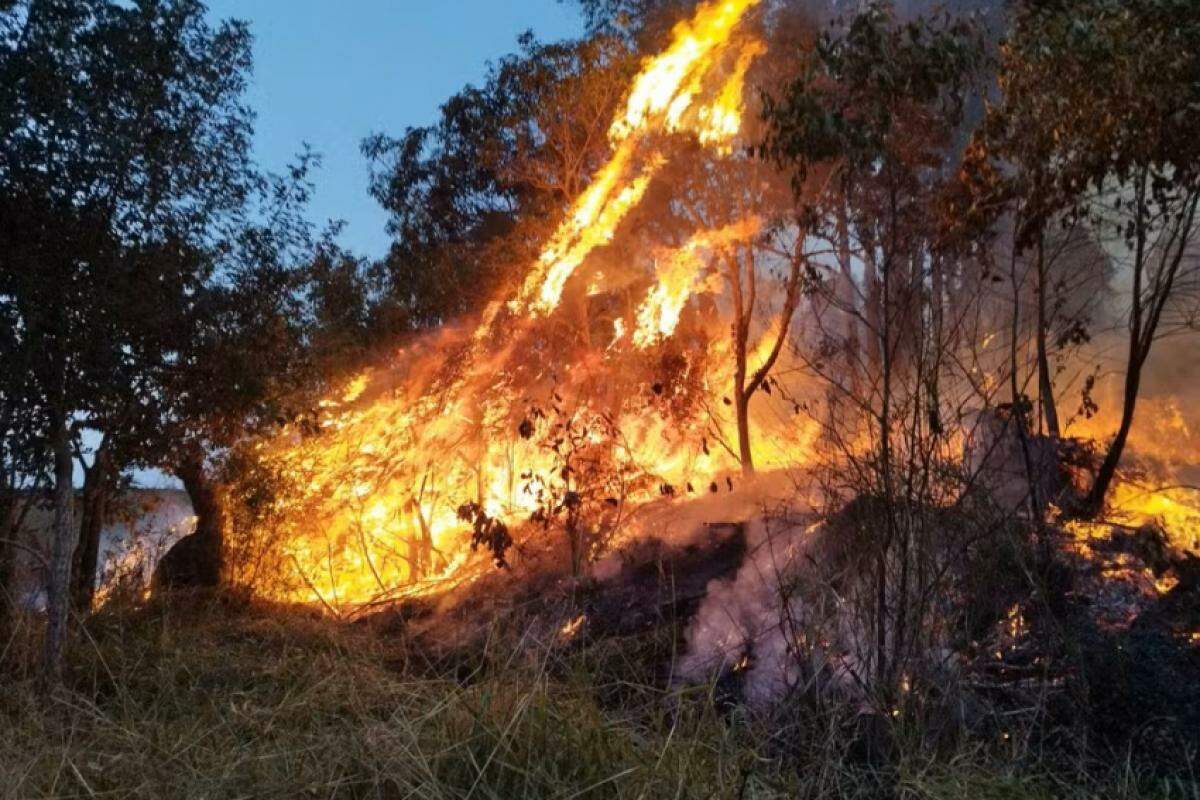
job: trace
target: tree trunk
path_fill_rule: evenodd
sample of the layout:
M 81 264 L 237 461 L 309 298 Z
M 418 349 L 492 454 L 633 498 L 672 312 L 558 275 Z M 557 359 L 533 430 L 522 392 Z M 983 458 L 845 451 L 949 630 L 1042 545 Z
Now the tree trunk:
M 888 685 L 887 632 L 888 609 L 887 600 L 887 556 L 896 533 L 891 450 L 891 394 L 892 388 L 891 359 L 892 349 L 890 325 L 890 257 L 885 254 L 881 273 L 879 304 L 878 350 L 880 359 L 881 403 L 878 419 L 880 430 L 880 480 L 885 513 L 885 535 L 876 555 L 876 675 L 877 687 L 885 690 Z
M 852 390 L 857 392 L 858 386 L 857 381 L 860 355 L 859 346 L 861 339 L 858 320 L 859 308 L 851 249 L 849 225 L 845 203 L 841 201 L 837 207 L 836 230 L 836 254 L 839 271 L 837 295 L 844 321 L 845 360 Z
M 15 548 L 13 542 L 16 536 L 15 524 L 16 490 L 9 485 L 0 490 L 0 647 L 7 641 L 17 600 L 17 588 L 14 583 L 15 575 Z
M 44 679 L 55 684 L 61 678 L 64 648 L 68 623 L 70 582 L 77 530 L 73 522 L 73 458 L 66 414 L 58 413 L 53 421 L 52 442 L 54 461 L 53 518 L 53 542 L 47 594 L 47 607 L 48 617 L 44 656 Z
M 1028 437 L 1028 427 L 1024 412 L 1031 406 L 1026 397 L 1021 393 L 1018 379 L 1019 361 L 1019 343 L 1021 319 L 1020 311 L 1021 281 L 1017 274 L 1017 262 L 1015 255 L 1010 262 L 1010 280 L 1013 293 L 1013 302 L 1010 331 L 1009 374 L 1011 409 L 1011 416 L 1005 426 L 1015 426 L 1015 432 L 1021 451 L 1028 489 L 1027 497 L 1031 518 L 1040 528 L 1043 515 L 1043 507 L 1037 490 L 1039 477 L 1035 469 Z
M 743 474 L 748 477 L 754 473 L 748 414 L 749 401 L 753 390 L 747 391 L 747 356 L 750 319 L 754 305 L 754 275 L 750 269 L 746 270 L 746 279 L 750 288 L 747 297 L 743 290 L 743 270 L 735 255 L 729 258 L 729 279 L 733 308 L 733 321 L 732 325 L 734 368 L 733 401 L 738 442 L 739 458 Z
M 1107 451 L 1104 459 L 1097 473 L 1090 492 L 1085 502 L 1084 512 L 1088 516 L 1094 516 L 1100 512 L 1122 456 L 1133 422 L 1139 391 L 1143 358 L 1131 355 L 1126 375 L 1121 422 L 1117 433 Z
M 1140 386 L 1141 369 L 1153 335 L 1152 330 L 1143 350 L 1143 281 L 1147 248 L 1146 215 L 1146 180 L 1144 172 L 1138 185 L 1135 225 L 1136 239 L 1132 275 L 1131 303 L 1126 371 L 1121 422 L 1117 433 L 1107 451 L 1083 506 L 1083 514 L 1091 518 L 1100 512 L 1119 463 L 1131 428 Z
M 85 474 L 81 511 L 80 538 L 76 553 L 75 573 L 73 577 L 72 596 L 75 608 L 81 612 L 89 611 L 94 597 L 100 541 L 107 513 L 110 490 L 111 459 L 107 442 L 102 442 L 96 452 L 94 464 Z
M 1048 434 L 1056 439 L 1061 436 L 1061 432 L 1054 393 L 1053 382 L 1048 357 L 1048 351 L 1046 339 L 1049 325 L 1046 312 L 1047 279 L 1043 237 L 1039 235 L 1037 246 L 1037 322 L 1036 340 L 1037 360 L 1039 378 L 1039 396 Z
M 209 588 L 218 586 L 221 580 L 225 513 L 221 488 L 206 472 L 202 455 L 194 455 L 185 460 L 176 471 L 190 498 L 196 520 L 195 531 L 175 545 L 161 561 L 156 576 L 156 584 L 161 587 L 180 587 Z
M 748 414 L 750 398 L 742 386 L 742 380 L 738 380 L 735 389 L 735 412 L 739 451 L 739 458 L 741 463 L 743 475 L 748 477 L 754 474 L 755 469 L 750 438 L 750 428 Z

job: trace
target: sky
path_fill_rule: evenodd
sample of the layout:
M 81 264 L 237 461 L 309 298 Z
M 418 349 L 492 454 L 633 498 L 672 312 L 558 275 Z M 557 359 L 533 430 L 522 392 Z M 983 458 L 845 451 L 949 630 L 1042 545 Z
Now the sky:
M 316 223 L 339 218 L 347 224 L 340 241 L 362 256 L 382 256 L 388 248 L 384 212 L 367 193 L 368 166 L 359 149 L 362 138 L 377 131 L 399 136 L 406 127 L 434 122 L 441 103 L 469 82 L 479 82 L 486 73 L 487 63 L 515 50 L 517 35 L 530 28 L 541 38 L 552 40 L 577 36 L 582 32 L 582 16 L 569 0 L 245 0 L 207 0 L 213 21 L 233 17 L 247 21 L 255 37 L 253 81 L 245 100 L 257 111 L 256 154 L 263 167 L 281 171 L 307 141 L 324 159 L 314 179 L 316 189 L 311 210 Z

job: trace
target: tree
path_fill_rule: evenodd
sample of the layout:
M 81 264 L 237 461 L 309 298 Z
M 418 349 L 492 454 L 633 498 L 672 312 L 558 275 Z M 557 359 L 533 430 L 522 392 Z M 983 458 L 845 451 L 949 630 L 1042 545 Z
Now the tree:
M 1081 512 L 1092 515 L 1100 511 L 1121 459 L 1134 419 L 1143 371 L 1156 339 L 1172 328 L 1171 314 L 1188 271 L 1200 200 L 1200 145 L 1195 134 L 1200 126 L 1200 60 L 1193 43 L 1200 32 L 1200 8 L 1182 0 L 1117 3 L 1106 0 L 1071 0 L 1054 4 L 1022 3 L 1016 9 L 1012 32 L 1002 52 L 1000 86 L 1003 99 L 991 110 L 982 140 L 997 163 L 988 198 L 995 203 L 1002 194 L 1016 210 L 1017 249 L 1035 251 L 1038 307 L 1038 364 L 1046 415 L 1054 429 L 1045 340 L 1046 257 L 1048 230 L 1054 225 L 1083 228 L 1099 245 L 1083 268 L 1094 275 L 1106 275 L 1111 261 L 1129 277 L 1123 400 L 1118 428 L 1106 448 Z
M 250 112 L 239 102 L 250 63 L 249 34 L 243 24 L 230 22 L 211 28 L 199 0 L 144 0 L 131 4 L 94 0 L 18 0 L 0 13 L 0 238 L 3 246 L 0 293 L 10 300 L 21 338 L 9 341 L 33 366 L 34 398 L 47 420 L 45 437 L 54 460 L 54 534 L 46 658 L 47 677 L 59 672 L 67 620 L 68 588 L 77 535 L 74 523 L 72 473 L 77 438 L 85 427 L 136 443 L 160 415 L 155 373 L 168 366 L 189 332 L 183 325 L 196 293 L 209 277 L 224 229 L 238 217 L 253 180 L 249 159 Z
M 403 329 L 402 321 L 389 317 L 390 306 L 377 304 L 379 291 L 372 263 L 345 250 L 327 237 L 318 244 L 307 268 L 307 302 L 311 328 L 308 334 L 307 347 L 310 358 L 319 365 L 318 370 L 325 374 L 337 371 L 339 365 L 358 365 L 365 362 L 371 351 L 383 342 L 389 346 Z
M 223 581 L 227 516 L 226 490 L 220 477 L 221 458 L 237 443 L 292 419 L 317 402 L 322 374 L 309 349 L 314 328 L 309 304 L 314 246 L 304 212 L 312 188 L 306 177 L 316 158 L 306 150 L 285 176 L 262 176 L 260 210 L 239 226 L 207 282 L 198 288 L 181 322 L 187 333 L 160 372 L 155 394 L 161 401 L 158 434 L 152 441 L 153 464 L 178 476 L 190 496 L 197 521 L 195 531 L 166 559 L 159 576 L 165 584 L 214 587 Z M 315 261 L 320 266 L 332 246 L 325 238 Z
M 739 88 L 737 140 L 721 144 L 705 136 L 682 132 L 656 144 L 668 162 L 643 204 L 648 209 L 639 223 L 649 241 L 669 243 L 666 263 L 686 264 L 689 274 L 694 273 L 702 333 L 728 346 L 729 369 L 720 378 L 719 398 L 732 414 L 732 433 L 725 434 L 725 412 L 711 411 L 708 432 L 738 463 L 745 477 L 755 474 L 753 407 L 756 396 L 772 393 L 773 373 L 789 351 L 795 317 L 815 278 L 808 217 L 794 213 L 788 177 L 746 145 L 764 135 L 753 90 Z M 720 74 L 733 85 L 771 90 L 792 78 L 796 53 L 811 45 L 815 36 L 812 18 L 803 10 L 787 9 L 785 13 L 752 17 L 727 49 L 730 55 L 719 63 Z M 637 18 L 653 23 L 671 17 L 646 8 Z M 823 169 L 813 182 L 818 183 L 829 173 Z
M 427 327 L 483 306 L 502 288 L 509 264 L 534 262 L 538 246 L 549 234 L 549 222 L 560 217 L 608 155 L 607 129 L 635 66 L 635 54 L 617 37 L 599 34 L 577 41 L 544 45 L 528 34 L 520 38 L 520 52 L 493 65 L 482 87 L 467 86 L 443 105 L 440 118 L 434 126 L 408 129 L 399 139 L 376 134 L 365 141 L 362 149 L 373 165 L 371 193 L 390 214 L 389 229 L 395 240 L 384 264 L 385 300 L 407 316 L 412 327 Z
M 697 242 L 715 239 L 708 262 L 699 267 L 702 274 L 716 276 L 725 297 L 709 299 L 712 319 L 727 323 L 732 371 L 721 390 L 732 409 L 734 433 L 727 445 L 746 477 L 755 473 L 751 415 L 752 400 L 761 392 L 771 392 L 771 374 L 787 347 L 794 317 L 813 278 L 807 219 L 788 216 L 789 201 L 786 177 L 748 151 L 718 152 L 698 150 L 689 142 L 685 157 L 678 159 L 663 183 L 672 196 L 661 201 L 652 226 L 665 240 L 688 240 L 680 248 L 685 253 Z
M 647 27 L 653 28 L 684 17 L 689 9 L 688 0 L 576 0 L 576 4 L 581 7 L 589 31 L 616 31 L 635 34 L 644 34 Z

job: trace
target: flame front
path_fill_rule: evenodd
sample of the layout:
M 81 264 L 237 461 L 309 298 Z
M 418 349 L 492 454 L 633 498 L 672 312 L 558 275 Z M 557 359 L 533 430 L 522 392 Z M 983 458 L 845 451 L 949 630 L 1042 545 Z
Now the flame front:
M 706 258 L 757 233 L 757 219 L 697 232 L 683 247 L 662 253 L 651 286 L 633 318 L 612 320 L 613 338 L 604 349 L 568 349 L 536 359 L 523 358 L 521 350 L 542 347 L 536 325 L 559 308 L 570 279 L 595 251 L 612 241 L 623 221 L 641 202 L 670 157 L 660 140 L 669 134 L 690 137 L 718 157 L 729 154 L 742 126 L 742 95 L 749 67 L 766 48 L 749 33 L 736 33 L 757 0 L 727 0 L 700 5 L 692 18 L 678 24 L 665 51 L 645 61 L 608 133 L 612 155 L 575 202 L 512 298 L 492 305 L 472 331 L 447 328 L 395 357 L 393 364 L 358 376 L 322 406 L 318 434 L 292 429 L 258 446 L 255 458 L 282 486 L 265 516 L 261 536 L 282 543 L 280 562 L 253 577 L 256 590 L 287 599 L 318 600 L 337 611 L 397 590 L 414 591 L 447 576 L 465 577 L 471 538 L 457 512 L 464 503 L 475 503 L 491 518 L 516 522 L 568 493 L 579 493 L 590 460 L 604 458 L 617 484 L 588 488 L 604 497 L 605 513 L 620 517 L 626 505 L 660 497 L 667 486 L 706 492 L 717 475 L 738 465 L 730 449 L 707 443 L 722 438 L 720 415 L 676 395 L 638 399 L 606 377 L 620 372 L 630 355 L 674 334 L 687 300 L 702 287 Z M 729 380 L 728 348 L 714 347 L 712 358 L 687 364 L 686 380 L 718 391 Z M 572 364 L 568 375 L 552 368 L 555 358 Z

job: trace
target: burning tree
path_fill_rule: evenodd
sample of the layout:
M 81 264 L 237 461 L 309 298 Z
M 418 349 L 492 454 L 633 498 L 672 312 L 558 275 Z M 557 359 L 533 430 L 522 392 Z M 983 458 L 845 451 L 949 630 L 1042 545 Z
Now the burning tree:
M 341 380 L 315 413 L 238 447 L 236 520 L 248 567 L 235 578 L 275 597 L 320 601 L 339 615 L 372 601 L 470 582 L 495 565 L 511 566 L 553 549 L 576 577 L 652 508 L 682 506 L 690 496 L 739 492 L 759 503 L 785 475 L 793 492 L 780 497 L 788 551 L 816 562 L 768 583 L 798 629 L 783 653 L 811 655 L 890 710 L 916 683 L 938 686 L 964 636 L 1004 617 L 1016 583 L 1039 584 L 1052 544 L 1053 510 L 1073 497 L 1052 362 L 1085 345 L 1111 261 L 1084 215 L 1047 204 L 1055 133 L 1004 122 L 1040 115 L 1003 103 L 984 109 L 994 67 L 984 33 L 965 20 L 943 17 L 905 23 L 877 4 L 816 38 L 814 24 L 782 3 L 702 3 L 635 72 L 638 45 L 655 34 L 619 26 L 578 43 L 549 46 L 523 40 L 523 51 L 449 103 L 436 127 L 369 141 L 377 195 L 390 210 L 398 241 L 384 268 L 384 309 L 411 329 L 395 349 Z M 1004 91 L 1019 82 L 1013 43 L 998 62 Z M 798 487 L 818 496 L 803 525 L 793 523 Z M 983 564 L 1003 560 L 1006 574 L 980 579 Z
M 1195 323 L 1183 296 L 1192 281 L 1200 157 L 1194 146 L 1200 105 L 1195 77 L 1196 62 L 1187 45 L 1200 23 L 1192 4 L 1133 3 L 1119 8 L 1102 3 L 1080 2 L 1049 8 L 1021 6 L 1001 62 L 1003 101 L 991 111 L 982 139 L 995 159 L 1017 165 L 1015 171 L 999 165 L 993 176 L 992 202 L 1012 208 L 1017 249 L 1036 252 L 1039 386 L 1052 435 L 1059 432 L 1046 356 L 1046 238 L 1049 227 L 1082 228 L 1097 246 L 1076 268 L 1086 274 L 1105 274 L 1113 264 L 1120 278 L 1129 280 L 1128 305 L 1117 322 L 1127 330 L 1123 368 L 1124 383 L 1118 424 L 1080 509 L 1091 516 L 1102 509 L 1132 428 L 1141 381 L 1153 344 L 1161 335 Z
M 575 42 L 545 44 L 523 35 L 520 53 L 503 59 L 491 69 L 482 87 L 468 87 L 445 103 L 437 125 L 409 129 L 399 139 L 377 134 L 364 141 L 363 150 L 373 163 L 372 194 L 390 214 L 389 229 L 396 239 L 392 250 L 380 265 L 386 306 L 410 326 L 429 327 L 480 309 L 513 278 L 504 266 L 536 259 L 538 244 L 551 234 L 553 222 L 564 214 L 608 156 L 606 132 L 635 67 L 636 54 L 620 39 L 602 35 Z

